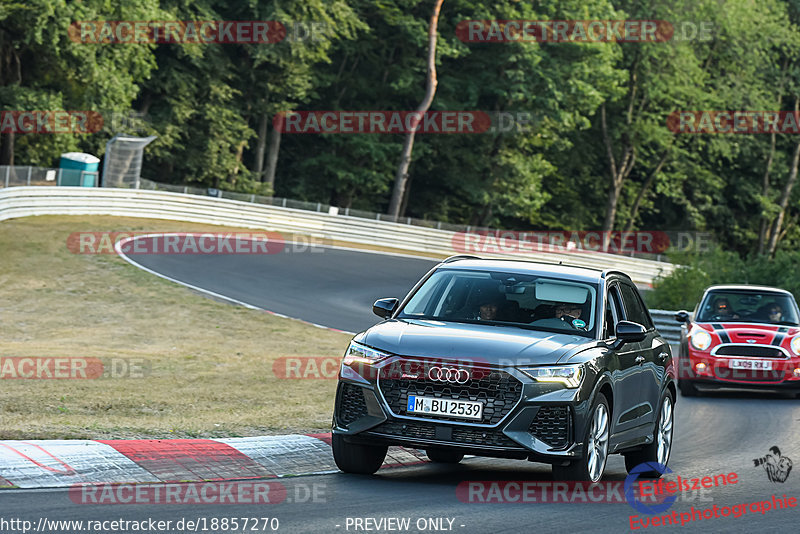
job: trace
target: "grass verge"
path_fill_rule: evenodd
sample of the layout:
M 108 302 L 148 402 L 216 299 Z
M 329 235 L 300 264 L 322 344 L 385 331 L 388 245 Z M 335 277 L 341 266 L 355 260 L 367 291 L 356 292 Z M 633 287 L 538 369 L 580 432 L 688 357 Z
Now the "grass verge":
M 0 222 L 0 357 L 59 357 L 140 358 L 146 360 L 150 372 L 146 377 L 90 380 L 0 380 L 0 439 L 219 437 L 323 431 L 329 428 L 336 380 L 282 380 L 273 375 L 272 364 L 278 357 L 341 357 L 349 339 L 347 335 L 208 299 L 176 284 L 148 274 L 111 255 L 80 255 L 69 252 L 65 242 L 71 232 L 109 231 L 194 232 L 238 230 L 198 224 L 104 216 L 38 216 Z

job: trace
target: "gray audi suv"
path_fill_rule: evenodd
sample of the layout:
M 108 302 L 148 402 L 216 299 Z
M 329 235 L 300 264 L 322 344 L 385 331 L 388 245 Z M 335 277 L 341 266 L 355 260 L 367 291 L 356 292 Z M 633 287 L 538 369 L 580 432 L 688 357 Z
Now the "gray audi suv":
M 370 474 L 378 471 L 391 444 L 423 449 L 432 462 L 457 463 L 466 455 L 523 459 L 551 464 L 556 479 L 597 481 L 602 477 L 609 453 L 623 453 L 628 471 L 645 461 L 667 465 L 672 443 L 675 394 L 675 373 L 670 347 L 658 333 L 634 283 L 625 273 L 521 261 L 494 260 L 457 256 L 443 261 L 426 274 L 401 302 L 395 298 L 379 299 L 372 310 L 385 320 L 352 338 L 340 366 L 332 430 L 332 449 L 337 466 L 344 472 Z M 660 476 L 658 468 L 641 475 Z

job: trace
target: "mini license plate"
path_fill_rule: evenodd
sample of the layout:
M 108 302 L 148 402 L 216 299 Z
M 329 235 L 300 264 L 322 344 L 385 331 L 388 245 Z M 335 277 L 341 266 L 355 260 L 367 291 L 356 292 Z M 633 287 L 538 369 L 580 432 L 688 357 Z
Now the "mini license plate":
M 734 359 L 729 361 L 729 368 L 734 369 L 763 370 L 772 370 L 772 362 L 767 360 L 748 360 Z
M 438 415 L 459 418 L 480 420 L 482 417 L 483 403 L 479 402 L 425 397 L 413 395 L 408 396 L 407 412 L 411 414 Z

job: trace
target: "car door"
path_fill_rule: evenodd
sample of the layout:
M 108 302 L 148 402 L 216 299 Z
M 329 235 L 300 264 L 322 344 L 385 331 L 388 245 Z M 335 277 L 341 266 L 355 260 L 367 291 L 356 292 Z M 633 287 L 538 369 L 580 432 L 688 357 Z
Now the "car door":
M 614 383 L 614 400 L 613 404 L 614 434 L 620 434 L 634 430 L 640 423 L 636 414 L 637 407 L 640 402 L 641 394 L 640 378 L 641 368 L 640 363 L 636 360 L 640 352 L 640 343 L 628 343 L 613 351 L 609 360 L 608 367 L 611 372 Z M 606 311 L 604 321 L 604 336 L 608 345 L 612 347 L 616 340 L 615 331 L 616 323 L 625 318 L 621 295 L 618 282 L 613 281 L 608 283 L 606 294 Z
M 639 348 L 636 358 L 640 365 L 639 380 L 640 387 L 639 391 L 640 399 L 637 405 L 638 423 L 645 425 L 649 429 L 654 421 L 658 410 L 658 403 L 660 399 L 661 385 L 665 376 L 666 363 L 670 354 L 670 350 L 663 339 L 657 332 L 638 291 L 633 284 L 626 281 L 620 281 L 620 288 L 627 320 L 641 324 L 647 331 L 645 339 L 639 344 Z

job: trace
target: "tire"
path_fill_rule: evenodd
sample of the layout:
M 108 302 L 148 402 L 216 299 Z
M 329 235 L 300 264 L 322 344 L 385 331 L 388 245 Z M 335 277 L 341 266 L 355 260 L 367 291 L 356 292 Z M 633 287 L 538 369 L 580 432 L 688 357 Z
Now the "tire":
M 592 405 L 590 416 L 583 441 L 582 454 L 580 459 L 572 461 L 566 466 L 552 465 L 553 478 L 557 480 L 597 482 L 601 479 L 607 462 L 611 419 L 608 401 L 603 393 L 598 393 Z
M 692 382 L 685 380 L 679 380 L 678 387 L 680 391 L 682 396 L 687 397 L 691 397 L 698 396 L 698 391 L 696 387 Z
M 359 444 L 347 443 L 342 435 L 338 434 L 332 434 L 332 450 L 334 459 L 337 466 L 340 470 L 346 473 L 359 474 L 374 474 L 381 466 L 385 458 L 389 446 L 375 446 Z
M 430 448 L 432 449 L 426 449 L 426 454 L 429 460 L 434 463 L 455 464 L 459 463 L 463 458 L 465 454 L 445 449 Z
M 668 389 L 660 401 L 652 443 L 641 449 L 624 454 L 627 473 L 631 473 L 634 468 L 643 463 L 660 464 L 666 467 L 670 457 L 674 431 L 674 395 Z M 660 478 L 663 474 L 655 470 L 640 472 L 641 476 L 649 478 Z

